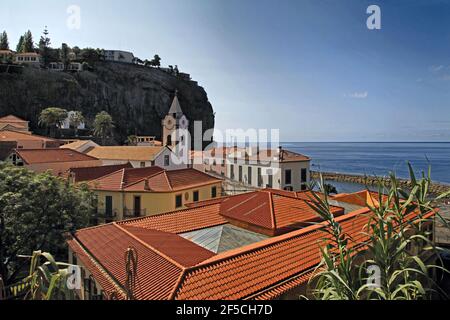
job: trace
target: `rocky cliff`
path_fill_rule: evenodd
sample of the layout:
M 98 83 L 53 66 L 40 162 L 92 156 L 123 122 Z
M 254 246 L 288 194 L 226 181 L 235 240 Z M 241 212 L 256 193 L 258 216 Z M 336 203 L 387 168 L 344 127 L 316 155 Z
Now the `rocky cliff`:
M 203 131 L 214 127 L 214 116 L 213 109 L 207 97 L 205 90 L 192 81 L 183 80 L 158 69 L 134 65 L 106 62 L 98 62 L 92 71 L 85 71 L 78 73 L 65 73 L 29 68 L 24 68 L 21 74 L 0 73 L 0 116 L 13 114 L 28 120 L 33 131 L 39 133 L 45 133 L 44 129 L 38 127 L 38 118 L 40 111 L 50 106 L 59 107 L 69 110 L 80 110 L 86 118 L 88 127 L 97 113 L 104 110 L 111 114 L 115 123 L 114 140 L 118 143 L 124 142 L 128 135 L 134 134 L 155 136 L 161 140 L 161 119 L 168 113 L 175 90 L 178 90 L 178 95 L 182 109 L 190 121 L 192 133 L 194 120 L 203 121 Z

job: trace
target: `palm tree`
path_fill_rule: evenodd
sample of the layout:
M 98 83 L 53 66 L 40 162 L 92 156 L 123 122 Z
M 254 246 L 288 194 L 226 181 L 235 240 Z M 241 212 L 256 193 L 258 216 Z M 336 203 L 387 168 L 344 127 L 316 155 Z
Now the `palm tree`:
M 114 129 L 114 124 L 112 118 L 107 112 L 103 111 L 96 115 L 94 122 L 94 135 L 98 137 L 101 137 L 102 142 L 102 146 L 106 144 L 106 139 L 112 132 L 113 127 Z
M 135 135 L 131 135 L 127 137 L 127 142 L 126 140 L 127 145 L 132 146 L 136 146 L 137 144 L 137 136 Z
M 85 119 L 83 115 L 80 111 L 75 111 L 70 115 L 69 120 L 70 126 L 73 126 L 75 130 L 75 136 L 78 136 L 78 128 L 81 124 L 85 122 Z
M 39 125 L 43 125 L 50 129 L 50 137 L 55 137 L 56 135 L 56 129 L 60 128 L 62 124 L 67 118 L 68 114 L 67 110 L 55 107 L 50 107 L 45 109 L 41 112 L 41 113 L 39 117 Z

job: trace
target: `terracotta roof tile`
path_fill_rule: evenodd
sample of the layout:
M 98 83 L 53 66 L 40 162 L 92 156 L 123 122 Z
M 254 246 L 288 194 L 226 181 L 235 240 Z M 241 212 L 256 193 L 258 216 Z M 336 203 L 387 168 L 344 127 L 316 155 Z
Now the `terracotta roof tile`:
M 122 169 L 128 168 L 132 168 L 132 166 L 129 162 L 128 164 L 118 165 L 101 166 L 91 167 L 73 168 L 69 169 L 67 173 L 67 177 L 72 177 L 76 183 L 78 182 L 82 182 L 94 180 Z
M 78 152 L 74 150 L 66 149 L 16 149 L 16 152 L 25 163 L 30 164 L 46 163 L 67 162 L 87 161 L 98 160 L 95 158 Z
M 96 157 L 100 159 L 117 160 L 140 161 L 150 161 L 154 160 L 157 155 L 167 147 L 160 146 L 98 146 L 100 147 L 95 147 L 88 152 L 89 155 Z
M 297 198 L 295 193 L 281 192 L 268 189 L 267 190 L 257 191 L 238 195 L 224 199 L 221 203 L 221 214 L 225 217 L 244 222 L 267 229 L 281 232 L 289 230 L 291 228 L 303 226 L 307 223 L 316 222 L 320 220 L 314 210 L 308 206 L 307 201 Z M 345 213 L 342 208 L 332 206 L 333 213 L 337 216 Z
M 134 298 L 141 300 L 161 300 L 168 299 L 178 280 L 183 267 L 175 261 L 162 255 L 155 249 L 145 242 L 137 237 L 130 235 L 130 232 L 115 224 L 111 224 L 100 227 L 82 230 L 75 234 L 76 238 L 99 263 L 104 270 L 106 270 L 124 289 L 126 281 L 125 253 L 130 246 L 135 249 L 138 254 L 137 274 L 136 285 L 134 292 Z
M 190 188 L 216 183 L 223 181 L 194 169 L 184 169 L 167 171 L 159 167 L 154 166 L 152 167 L 143 168 L 123 169 L 120 174 L 118 171 L 110 175 L 102 177 L 91 182 L 92 187 L 97 190 L 121 190 L 128 191 L 151 192 L 166 192 L 179 191 Z
M 138 271 L 138 284 L 135 291 L 135 298 L 140 299 L 246 299 L 275 298 L 298 285 L 307 281 L 310 272 L 317 266 L 321 259 L 319 246 L 324 240 L 323 228 L 327 227 L 326 223 L 321 223 L 216 255 L 212 255 L 207 251 L 198 249 L 194 244 L 188 244 L 174 234 L 220 224 L 227 221 L 219 215 L 221 203 L 216 203 L 172 213 L 132 220 L 79 231 L 75 234 L 76 238 L 113 278 L 123 286 L 125 277 L 123 254 L 128 247 L 133 246 L 139 254 Z M 368 209 L 364 208 L 336 218 L 344 230 L 353 240 L 352 244 L 359 250 L 364 249 L 363 243 L 367 238 L 364 228 L 369 220 Z M 407 219 L 412 219 L 417 215 L 411 212 Z M 275 204 L 276 210 L 285 210 Z M 273 195 L 281 199 L 285 196 Z M 192 254 L 196 257 L 185 257 Z
M 107 175 L 101 177 L 97 179 L 90 181 L 89 185 L 96 190 L 103 190 L 118 191 L 123 190 L 129 185 L 137 182 L 141 180 L 152 176 L 164 171 L 165 170 L 157 166 L 151 166 L 153 167 L 139 168 L 125 168 Z
M 76 150 L 86 144 L 92 142 L 92 140 L 80 140 L 60 146 L 60 148 L 67 149 L 71 149 Z
M 50 141 L 55 142 L 56 140 L 45 137 L 32 134 L 25 133 L 17 131 L 6 130 L 2 130 L 1 132 L 0 130 L 0 141 L 41 141 L 45 142 Z
M 123 221 L 118 224 L 128 225 L 142 228 L 159 230 L 178 234 L 219 225 L 226 224 L 227 220 L 219 214 L 220 204 L 213 204 L 209 205 L 206 205 L 199 207 L 158 215 Z

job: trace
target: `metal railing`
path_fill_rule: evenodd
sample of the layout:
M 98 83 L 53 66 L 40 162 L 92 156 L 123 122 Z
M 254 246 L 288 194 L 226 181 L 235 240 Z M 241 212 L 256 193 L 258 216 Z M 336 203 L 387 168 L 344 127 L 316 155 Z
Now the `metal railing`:
M 3 286 L 5 287 L 0 286 L 0 300 L 10 300 L 23 299 L 26 295 L 30 288 L 31 281 L 22 281 L 8 286 Z
M 127 209 L 125 208 L 123 212 L 124 213 L 123 216 L 125 218 L 130 218 L 146 216 L 146 209 L 136 210 L 138 209 Z

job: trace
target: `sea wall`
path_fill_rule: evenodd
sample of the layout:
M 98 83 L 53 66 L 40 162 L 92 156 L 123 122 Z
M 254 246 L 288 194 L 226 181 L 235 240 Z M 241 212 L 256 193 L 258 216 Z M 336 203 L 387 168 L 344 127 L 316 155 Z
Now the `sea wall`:
M 325 181 L 331 181 L 351 183 L 361 184 L 371 186 L 376 186 L 380 178 L 384 181 L 386 185 L 390 185 L 390 179 L 386 177 L 380 177 L 359 175 L 349 174 L 335 173 L 321 172 L 322 176 Z M 432 194 L 440 194 L 445 192 L 450 191 L 450 185 L 446 185 L 437 183 L 433 183 L 430 187 L 429 192 Z M 398 179 L 400 186 L 407 188 L 410 186 L 410 182 L 405 179 Z M 311 178 L 316 180 L 319 179 L 319 172 L 313 171 L 311 173 Z

